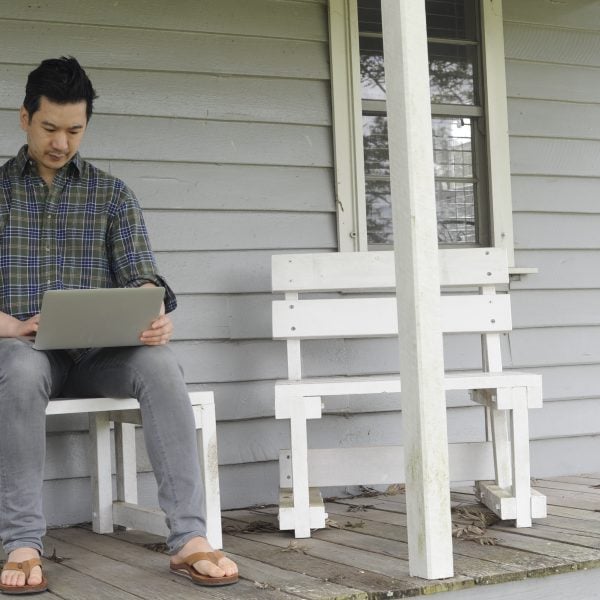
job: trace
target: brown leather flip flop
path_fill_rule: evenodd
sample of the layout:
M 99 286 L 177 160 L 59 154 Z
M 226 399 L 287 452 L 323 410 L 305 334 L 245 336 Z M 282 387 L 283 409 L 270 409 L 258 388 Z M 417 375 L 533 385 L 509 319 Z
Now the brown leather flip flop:
M 31 594 L 45 592 L 48 588 L 48 584 L 47 579 L 42 575 L 42 580 L 40 584 L 33 585 L 27 584 L 20 586 L 10 586 L 0 583 L 0 592 L 8 595 Z M 36 566 L 43 566 L 39 558 L 34 558 L 20 562 L 10 562 L 5 564 L 2 570 L 9 570 L 20 571 L 25 574 L 26 582 L 29 577 L 31 570 Z
M 170 569 L 172 573 L 188 578 L 195 584 L 203 586 L 222 586 L 237 583 L 239 579 L 238 574 L 220 577 L 213 577 L 199 573 L 192 565 L 201 560 L 207 560 L 218 566 L 218 561 L 225 556 L 222 552 L 218 551 L 212 552 L 202 552 L 194 553 L 186 557 L 183 562 L 171 560 L 170 565 Z

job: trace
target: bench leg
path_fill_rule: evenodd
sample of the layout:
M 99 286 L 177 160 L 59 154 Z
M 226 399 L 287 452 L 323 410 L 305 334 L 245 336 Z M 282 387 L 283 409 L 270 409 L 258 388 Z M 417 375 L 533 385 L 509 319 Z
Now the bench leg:
M 113 500 L 112 487 L 112 478 L 110 432 L 110 423 L 108 413 L 95 413 L 90 415 L 89 420 L 90 448 L 90 468 L 92 484 L 92 519 L 93 531 L 97 533 L 113 533 L 112 504 Z
M 513 485 L 512 474 L 513 462 L 511 449 L 510 428 L 510 420 L 509 410 L 499 410 L 493 407 L 490 410 L 494 456 L 494 460 L 496 484 L 501 488 L 507 488 Z
M 295 534 L 295 538 L 310 538 L 310 513 L 308 467 L 307 420 L 305 406 L 305 399 L 301 398 L 291 406 L 291 417 L 290 421 L 291 437 L 292 471 L 292 480 Z
M 117 482 L 117 500 L 133 504 L 137 504 L 138 499 L 137 484 L 135 425 L 128 423 L 114 422 L 115 449 Z
M 193 406 L 196 423 L 199 456 L 204 484 L 206 513 L 207 538 L 214 550 L 223 548 L 222 537 L 220 493 L 219 478 L 215 407 L 213 401 L 209 402 L 203 401 L 202 404 Z
M 513 495 L 516 500 L 516 527 L 528 527 L 532 526 L 531 505 L 531 492 L 530 467 L 528 413 L 527 398 L 527 388 L 520 387 L 513 390 L 514 398 L 513 408 L 511 412 L 511 432 L 513 464 Z

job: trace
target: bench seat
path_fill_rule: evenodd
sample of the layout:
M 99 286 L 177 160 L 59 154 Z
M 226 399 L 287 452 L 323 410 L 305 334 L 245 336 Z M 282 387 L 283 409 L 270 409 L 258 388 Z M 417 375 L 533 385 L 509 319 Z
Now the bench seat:
M 89 419 L 90 443 L 90 469 L 93 491 L 92 526 L 95 533 L 112 533 L 115 526 L 136 529 L 163 536 L 169 535 L 162 510 L 139 506 L 137 499 L 137 477 L 135 441 L 135 427 L 141 425 L 141 414 L 138 401 L 134 398 L 103 398 L 61 398 L 49 400 L 46 411 L 47 416 L 74 414 L 87 414 Z M 197 432 L 198 450 L 205 490 L 207 526 L 207 537 L 214 549 L 222 548 L 222 541 L 215 409 L 213 392 L 202 391 L 189 393 Z M 116 464 L 116 498 L 113 499 L 113 488 L 111 444 L 111 422 L 114 426 L 114 441 Z

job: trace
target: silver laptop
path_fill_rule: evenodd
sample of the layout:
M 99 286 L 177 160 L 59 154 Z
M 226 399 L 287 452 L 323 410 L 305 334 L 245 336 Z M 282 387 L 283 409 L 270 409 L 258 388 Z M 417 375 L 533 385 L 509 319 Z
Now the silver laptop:
M 118 288 L 75 290 L 57 290 L 44 292 L 40 314 L 40 321 L 33 348 L 41 350 L 128 346 L 141 345 L 140 338 L 141 332 L 149 328 L 153 320 L 158 317 L 165 291 L 164 287 L 142 287 L 138 288 Z

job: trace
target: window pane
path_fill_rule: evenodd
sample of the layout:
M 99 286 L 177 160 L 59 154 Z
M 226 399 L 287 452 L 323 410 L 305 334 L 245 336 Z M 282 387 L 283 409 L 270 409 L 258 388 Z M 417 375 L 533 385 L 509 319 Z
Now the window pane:
M 477 88 L 476 77 L 477 70 L 476 65 L 477 47 L 451 44 L 432 43 L 428 44 L 430 80 L 431 102 L 435 104 L 448 104 L 475 105 L 480 103 L 476 93 Z
M 366 179 L 366 201 L 368 240 L 368 244 L 380 244 L 391 245 L 393 241 L 390 187 L 389 180 L 380 180 Z
M 357 0 L 359 28 L 360 32 L 370 32 L 381 33 L 382 29 L 381 11 L 380 0 Z
M 387 135 L 387 117 L 383 116 L 363 116 L 363 138 L 365 169 L 365 176 L 389 176 L 389 159 Z
M 476 218 L 477 181 L 474 175 L 472 135 L 475 129 L 475 120 L 467 118 L 433 118 L 432 123 L 438 232 L 439 243 L 456 244 L 478 243 Z M 393 239 L 389 171 L 389 158 L 387 140 L 387 120 L 385 116 L 363 116 L 363 137 L 364 141 L 368 244 L 391 244 Z
M 476 183 L 474 175 L 472 131 L 474 123 L 468 118 L 449 119 L 433 118 L 432 123 L 435 164 L 437 217 L 438 221 L 438 238 L 441 243 L 478 243 L 476 223 Z
M 362 99 L 375 100 L 385 100 L 386 95 L 384 74 L 383 53 L 383 43 L 382 38 L 361 36 L 360 41 L 360 58 Z
M 476 0 L 426 0 L 426 13 L 428 36 L 438 38 L 445 38 L 467 40 L 477 40 L 476 14 L 477 6 Z

